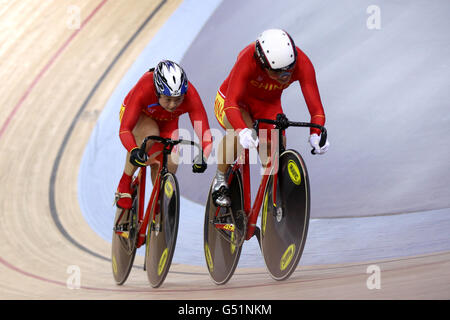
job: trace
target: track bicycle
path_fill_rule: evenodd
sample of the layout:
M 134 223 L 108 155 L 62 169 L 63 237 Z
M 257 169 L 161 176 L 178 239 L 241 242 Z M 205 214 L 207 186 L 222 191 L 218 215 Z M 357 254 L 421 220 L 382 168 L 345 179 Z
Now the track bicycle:
M 259 123 L 273 124 L 278 131 L 278 143 L 279 149 L 272 152 L 269 162 L 264 172 L 253 206 L 251 206 L 251 196 L 249 154 L 249 149 L 244 149 L 226 173 L 231 203 L 231 207 L 216 207 L 212 197 L 212 183 L 205 209 L 204 232 L 204 251 L 207 267 L 213 282 L 219 285 L 227 282 L 233 275 L 239 260 L 244 241 L 256 236 L 262 252 L 267 269 L 274 280 L 285 280 L 293 273 L 298 264 L 305 245 L 308 229 L 310 213 L 310 190 L 308 173 L 304 160 L 297 151 L 290 149 L 286 150 L 283 145 L 282 134 L 288 127 L 313 127 L 321 130 L 321 139 L 318 146 L 326 145 L 327 133 L 326 128 L 312 123 L 289 121 L 284 114 L 278 114 L 276 120 L 266 119 L 259 119 L 254 122 L 254 130 L 259 133 Z M 261 227 L 256 224 L 262 206 Z
M 147 207 L 145 209 L 145 194 L 147 171 L 147 166 L 140 167 L 138 173 L 132 180 L 132 208 L 128 209 L 117 208 L 114 223 L 112 241 L 112 268 L 115 281 L 119 285 L 124 284 L 132 268 L 137 248 L 146 243 L 144 270 L 147 272 L 148 279 L 152 287 L 157 288 L 164 282 L 170 267 L 175 248 L 178 230 L 180 198 L 179 185 L 175 175 L 167 170 L 168 156 L 176 145 L 181 144 L 196 146 L 203 155 L 203 151 L 198 143 L 187 140 L 173 140 L 157 136 L 149 136 L 144 139 L 140 148 L 141 154 L 145 153 L 147 141 L 153 140 L 164 145 L 163 151 L 163 160 L 156 177 L 155 182 Z

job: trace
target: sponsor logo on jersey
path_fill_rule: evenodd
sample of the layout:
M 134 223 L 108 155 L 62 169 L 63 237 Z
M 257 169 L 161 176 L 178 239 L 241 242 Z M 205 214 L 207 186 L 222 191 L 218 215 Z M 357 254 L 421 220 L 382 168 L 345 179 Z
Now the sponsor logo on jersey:
M 283 90 L 289 87 L 290 83 L 282 84 L 276 84 L 267 82 L 263 82 L 256 80 L 251 80 L 250 83 L 253 86 L 259 89 L 268 90 L 266 91 L 279 90 Z

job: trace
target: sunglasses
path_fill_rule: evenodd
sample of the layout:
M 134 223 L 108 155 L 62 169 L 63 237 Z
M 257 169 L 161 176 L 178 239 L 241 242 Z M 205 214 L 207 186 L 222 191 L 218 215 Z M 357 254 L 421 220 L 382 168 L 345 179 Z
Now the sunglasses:
M 282 78 L 286 78 L 291 76 L 293 71 L 293 67 L 292 69 L 286 70 L 274 70 L 266 69 L 270 76 L 271 76 L 282 79 Z

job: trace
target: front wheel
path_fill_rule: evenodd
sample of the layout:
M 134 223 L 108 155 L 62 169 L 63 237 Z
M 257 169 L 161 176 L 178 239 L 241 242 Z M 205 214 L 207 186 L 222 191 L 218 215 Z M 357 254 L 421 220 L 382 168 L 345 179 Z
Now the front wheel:
M 261 224 L 261 247 L 267 268 L 271 275 L 276 280 L 283 280 L 288 278 L 295 270 L 298 264 L 303 251 L 307 236 L 310 214 L 310 191 L 309 180 L 306 166 L 300 154 L 293 150 L 287 150 L 279 156 L 279 169 L 277 175 L 276 189 L 274 186 L 275 174 L 269 178 L 264 196 Z
M 175 176 L 171 173 L 166 173 L 161 179 L 159 198 L 159 210 L 154 214 L 154 218 L 149 224 L 147 234 L 145 261 L 148 279 L 152 287 L 157 288 L 164 282 L 170 268 L 176 244 L 179 220 L 179 212 L 180 198 L 178 182 Z
M 243 189 L 241 176 L 239 171 L 234 171 L 232 180 L 229 186 L 231 198 L 231 208 L 219 208 L 215 206 L 211 193 L 211 186 L 205 211 L 204 232 L 204 253 L 209 273 L 213 282 L 219 285 L 225 284 L 233 275 L 239 260 L 242 248 L 242 241 L 236 241 L 237 231 L 216 228 L 217 224 L 223 224 L 225 225 L 236 224 L 236 217 L 245 215 L 243 209 L 244 205 L 243 200 Z

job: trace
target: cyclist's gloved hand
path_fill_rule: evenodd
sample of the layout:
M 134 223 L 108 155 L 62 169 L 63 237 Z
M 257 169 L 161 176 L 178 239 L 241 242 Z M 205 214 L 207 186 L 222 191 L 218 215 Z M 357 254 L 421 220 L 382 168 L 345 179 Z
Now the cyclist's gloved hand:
M 239 133 L 240 143 L 244 149 L 254 148 L 258 148 L 259 140 L 254 130 L 247 128 L 243 128 Z
M 132 149 L 130 153 L 130 163 L 134 165 L 134 166 L 141 167 L 145 166 L 147 164 L 145 164 L 148 159 L 148 155 L 145 152 L 141 154 L 141 150 L 137 147 L 133 149 Z
M 322 147 L 319 146 L 320 136 L 315 133 L 310 135 L 309 141 L 311 145 L 314 149 L 314 153 L 317 154 L 323 154 L 328 151 L 329 146 L 330 144 L 328 140 L 328 138 L 324 146 Z
M 200 154 L 195 157 L 193 162 L 192 171 L 195 173 L 203 173 L 207 168 L 207 166 L 206 159 Z

